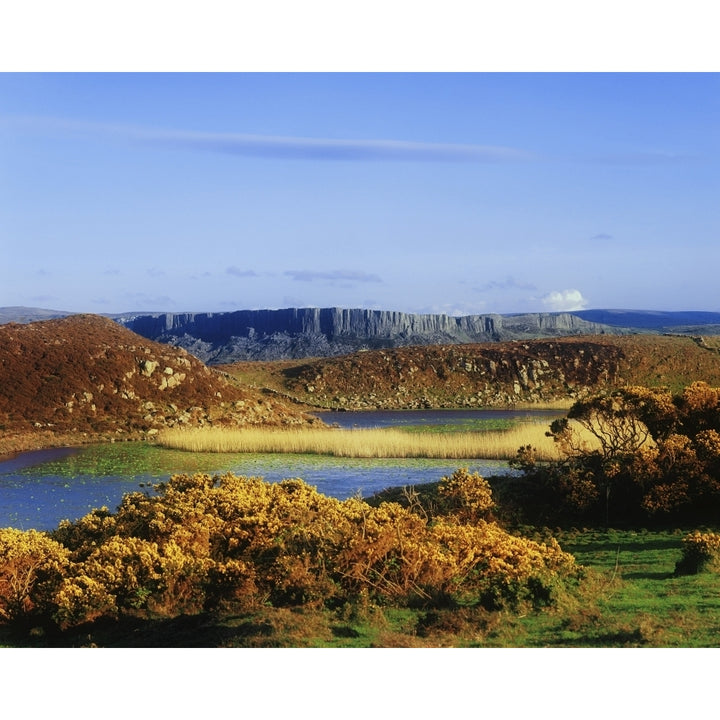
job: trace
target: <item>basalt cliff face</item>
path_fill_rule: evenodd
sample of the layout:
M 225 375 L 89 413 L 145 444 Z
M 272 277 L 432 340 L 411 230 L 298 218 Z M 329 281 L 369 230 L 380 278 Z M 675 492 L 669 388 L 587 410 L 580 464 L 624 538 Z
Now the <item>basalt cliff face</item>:
M 181 347 L 210 364 L 230 363 L 241 360 L 267 360 L 338 356 L 365 349 L 391 348 L 400 346 L 489 342 L 565 335 L 619 333 L 623 330 L 587 321 L 568 313 L 540 313 L 521 315 L 474 315 L 458 317 L 439 314 L 409 314 L 400 312 L 359 309 L 324 308 L 291 308 L 278 310 L 250 310 L 222 313 L 172 313 L 117 316 L 116 320 L 132 331 L 149 339 Z

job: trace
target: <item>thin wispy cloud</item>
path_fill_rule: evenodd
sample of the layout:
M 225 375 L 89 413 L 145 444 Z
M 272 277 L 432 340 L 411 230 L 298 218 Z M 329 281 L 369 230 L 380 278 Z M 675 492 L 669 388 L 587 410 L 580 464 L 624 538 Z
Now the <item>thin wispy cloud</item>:
M 58 300 L 57 296 L 46 294 L 42 295 L 36 295 L 29 297 L 30 301 L 37 303 L 45 303 L 54 302 Z
M 126 303 L 131 311 L 144 310 L 151 310 L 158 311 L 162 309 L 166 310 L 177 307 L 177 302 L 169 296 L 165 295 L 152 295 L 142 292 L 127 292 L 122 294 L 121 298 L 124 303 Z
M 613 239 L 613 236 L 609 234 L 605 233 L 600 233 L 591 237 L 590 239 L 594 241 L 608 241 Z
M 591 162 L 606 165 L 631 166 L 650 166 L 683 163 L 694 159 L 690 155 L 683 154 L 659 150 L 657 151 L 632 150 L 624 152 L 610 153 L 592 156 L 587 159 Z
M 303 282 L 326 281 L 336 281 L 370 283 L 383 283 L 382 279 L 377 275 L 358 271 L 338 270 L 326 272 L 307 270 L 290 270 L 283 273 L 295 281 Z
M 48 132 L 58 132 L 84 136 L 103 136 L 122 140 L 146 143 L 158 147 L 174 147 L 188 150 L 251 157 L 292 160 L 345 161 L 394 161 L 495 163 L 553 159 L 521 148 L 498 145 L 421 142 L 398 139 L 345 139 L 180 130 L 108 123 L 96 123 L 56 117 L 0 115 L 0 124 Z M 581 156 L 572 154 L 554 159 L 596 164 L 646 166 L 685 162 L 695 159 L 689 155 L 661 149 L 629 149 L 624 151 L 601 153 Z
M 444 303 L 422 306 L 418 308 L 409 308 L 406 312 L 416 312 L 420 314 L 443 315 L 454 317 L 465 317 L 479 315 L 486 313 L 484 309 L 485 303 L 481 301 L 478 303 L 468 303 L 464 302 L 448 303 Z
M 525 283 L 517 281 L 512 277 L 508 277 L 502 281 L 497 280 L 493 280 L 473 288 L 476 292 L 488 292 L 498 290 L 506 290 L 510 289 L 529 290 L 533 291 L 538 289 L 536 286 L 530 283 Z
M 225 273 L 239 278 L 258 277 L 257 273 L 252 270 L 244 270 L 235 266 L 231 266 L 225 269 Z
M 478 162 L 487 163 L 530 159 L 530 154 L 516 148 L 495 146 L 414 142 L 399 140 L 338 139 L 210 133 L 166 132 L 153 134 L 149 133 L 143 139 L 155 143 L 172 145 L 194 150 L 209 151 L 235 155 L 283 159 L 343 161 L 411 161 Z
M 147 143 L 158 146 L 176 147 L 190 150 L 251 157 L 330 161 L 405 161 L 474 162 L 487 163 L 529 160 L 534 158 L 534 154 L 518 148 L 493 145 L 417 142 L 398 139 L 344 139 L 188 131 L 85 122 L 56 118 L 32 117 L 4 117 L 4 122 L 42 130 L 67 132 L 75 134 L 104 135 Z
M 306 300 L 297 296 L 285 295 L 282 298 L 282 307 L 306 307 L 307 305 Z

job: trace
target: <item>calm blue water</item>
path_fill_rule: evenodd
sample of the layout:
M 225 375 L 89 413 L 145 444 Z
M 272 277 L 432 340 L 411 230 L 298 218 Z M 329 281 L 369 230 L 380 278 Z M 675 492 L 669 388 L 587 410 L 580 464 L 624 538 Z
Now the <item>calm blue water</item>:
M 0 527 L 46 530 L 54 529 L 62 519 L 78 519 L 93 509 L 106 506 L 114 511 L 125 493 L 144 489 L 140 484 L 152 481 L 148 475 L 137 476 L 129 472 L 125 475 L 105 475 L 100 470 L 97 474 L 87 473 L 73 473 L 70 466 L 58 470 L 58 465 L 66 464 L 90 449 L 63 449 L 27 452 L 12 460 L 0 462 Z
M 563 412 L 551 410 L 513 409 L 507 410 L 486 409 L 482 410 L 421 410 L 373 411 L 329 411 L 312 413 L 330 425 L 337 425 L 343 428 L 375 428 L 398 427 L 449 426 L 462 430 L 464 426 L 471 427 L 481 421 L 534 422 L 547 420 L 548 425 L 555 419 L 563 416 Z
M 125 493 L 136 491 L 152 492 L 152 484 L 166 480 L 174 473 L 208 472 L 212 474 L 230 471 L 240 475 L 263 477 L 273 483 L 286 478 L 300 478 L 326 495 L 343 499 L 358 494 L 365 497 L 388 487 L 419 484 L 437 481 L 462 466 L 486 476 L 511 472 L 506 462 L 492 460 L 354 459 L 304 455 L 270 455 L 187 453 L 142 445 L 117 443 L 107 445 L 34 451 L 0 462 L 0 527 L 46 530 L 54 529 L 62 519 L 76 520 L 96 508 L 105 506 L 114 511 Z M 481 413 L 497 418 L 507 411 L 405 411 L 398 413 L 333 413 L 326 421 L 336 421 L 346 427 L 384 427 L 401 424 L 440 424 L 462 424 Z M 523 413 L 527 419 L 540 419 L 543 415 Z

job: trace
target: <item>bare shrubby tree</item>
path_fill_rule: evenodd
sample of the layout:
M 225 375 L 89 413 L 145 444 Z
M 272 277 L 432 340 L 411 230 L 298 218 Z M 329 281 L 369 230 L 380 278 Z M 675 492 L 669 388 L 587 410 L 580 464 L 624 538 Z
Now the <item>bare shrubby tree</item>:
M 521 448 L 514 464 L 525 476 L 534 478 L 544 490 L 546 502 L 576 513 L 603 512 L 606 522 L 610 522 L 611 510 L 615 519 L 668 515 L 691 517 L 710 514 L 720 507 L 720 388 L 713 388 L 703 382 L 695 382 L 677 396 L 661 388 L 629 387 L 577 401 L 565 417 L 553 422 L 547 435 L 554 438 L 563 454 L 562 460 L 541 465 L 535 461 L 531 448 Z

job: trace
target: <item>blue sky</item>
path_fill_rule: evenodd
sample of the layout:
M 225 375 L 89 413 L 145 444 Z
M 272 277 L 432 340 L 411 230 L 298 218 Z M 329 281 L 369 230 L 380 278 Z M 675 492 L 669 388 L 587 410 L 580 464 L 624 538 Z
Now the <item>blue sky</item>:
M 717 277 L 720 260 L 720 79 L 719 73 L 467 73 L 113 73 L 0 73 L 0 306 L 21 305 L 87 312 L 208 311 L 299 306 L 340 306 L 458 314 L 612 308 L 720 311 Z

